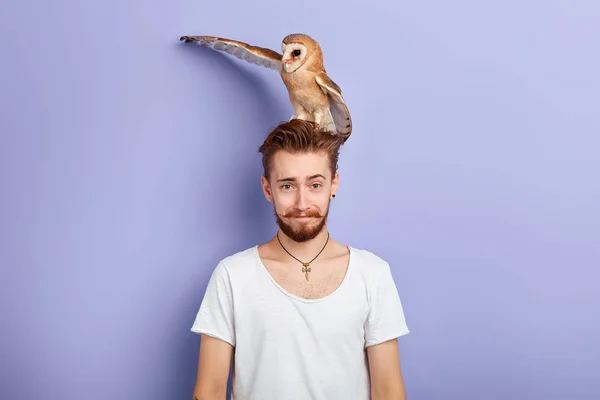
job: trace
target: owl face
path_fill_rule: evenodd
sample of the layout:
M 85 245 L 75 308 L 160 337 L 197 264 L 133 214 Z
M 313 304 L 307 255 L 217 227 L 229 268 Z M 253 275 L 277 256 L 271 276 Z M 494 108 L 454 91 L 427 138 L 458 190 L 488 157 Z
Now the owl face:
M 305 62 L 308 55 L 308 50 L 306 46 L 300 43 L 294 42 L 288 44 L 282 43 L 282 49 L 283 55 L 282 62 L 284 70 L 288 73 L 294 72 L 300 68 Z

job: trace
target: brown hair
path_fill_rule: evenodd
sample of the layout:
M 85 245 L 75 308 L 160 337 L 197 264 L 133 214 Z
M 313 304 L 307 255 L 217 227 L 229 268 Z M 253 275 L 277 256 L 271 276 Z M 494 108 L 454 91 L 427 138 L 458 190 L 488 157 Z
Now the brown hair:
M 336 173 L 338 166 L 339 149 L 345 141 L 345 137 L 315 128 L 314 123 L 298 119 L 293 119 L 279 125 L 268 134 L 264 142 L 260 147 L 258 151 L 263 154 L 262 161 L 264 172 L 264 176 L 269 179 L 271 163 L 272 158 L 277 151 L 282 150 L 293 153 L 323 152 L 328 154 L 332 176 Z

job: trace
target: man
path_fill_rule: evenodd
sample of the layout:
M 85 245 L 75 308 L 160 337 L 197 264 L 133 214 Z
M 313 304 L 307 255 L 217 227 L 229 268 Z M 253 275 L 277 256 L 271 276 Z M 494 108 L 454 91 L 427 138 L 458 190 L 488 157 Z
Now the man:
M 279 231 L 269 242 L 242 251 L 221 260 L 213 271 L 203 300 L 191 330 L 201 335 L 197 382 L 194 391 L 194 400 L 225 400 L 229 371 L 233 354 L 232 397 L 237 400 L 402 400 L 406 397 L 400 366 L 397 337 L 409 333 L 400 300 L 388 263 L 370 252 L 342 245 L 329 237 L 327 219 L 330 203 L 335 196 L 339 183 L 337 165 L 339 149 L 344 140 L 338 136 L 317 130 L 310 122 L 292 120 L 278 126 L 268 136 L 259 150 L 263 156 L 264 175 L 262 181 L 264 195 L 273 205 Z

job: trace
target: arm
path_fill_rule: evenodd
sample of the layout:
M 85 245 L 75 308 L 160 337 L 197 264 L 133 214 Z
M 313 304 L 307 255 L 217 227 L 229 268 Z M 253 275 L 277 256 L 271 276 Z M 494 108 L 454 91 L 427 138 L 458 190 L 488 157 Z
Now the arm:
M 373 400 L 406 400 L 406 393 L 400 366 L 400 361 L 397 338 L 367 348 L 367 353 L 370 371 L 371 395 Z
M 201 337 L 199 359 L 197 380 L 194 390 L 194 400 L 225 400 L 231 360 L 233 349 L 232 345 L 224 341 L 202 334 Z

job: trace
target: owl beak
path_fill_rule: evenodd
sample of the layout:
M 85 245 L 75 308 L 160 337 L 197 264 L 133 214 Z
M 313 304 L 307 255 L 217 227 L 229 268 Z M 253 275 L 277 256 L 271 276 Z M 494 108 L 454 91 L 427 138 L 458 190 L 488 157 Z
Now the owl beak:
M 286 72 L 290 72 L 290 65 L 292 60 L 288 58 L 284 58 L 283 60 L 282 58 L 282 63 L 283 67 Z

